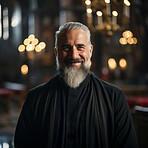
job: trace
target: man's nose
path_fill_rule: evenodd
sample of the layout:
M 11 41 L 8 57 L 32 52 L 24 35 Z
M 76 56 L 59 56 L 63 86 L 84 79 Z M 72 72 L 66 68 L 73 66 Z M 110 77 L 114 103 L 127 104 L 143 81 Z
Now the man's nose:
M 76 59 L 78 56 L 78 51 L 76 47 L 77 46 L 73 46 L 71 50 L 71 57 L 72 59 Z

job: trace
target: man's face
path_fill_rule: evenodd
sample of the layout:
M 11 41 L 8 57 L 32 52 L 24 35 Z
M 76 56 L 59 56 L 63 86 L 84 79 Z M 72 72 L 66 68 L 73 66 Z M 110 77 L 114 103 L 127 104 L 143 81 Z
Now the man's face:
M 83 65 L 82 64 L 87 62 L 88 60 L 92 55 L 93 46 L 91 44 L 90 48 L 89 45 L 86 32 L 81 29 L 79 30 L 72 30 L 62 34 L 59 39 L 60 43 L 59 41 L 58 48 L 58 52 L 56 48 L 55 51 L 55 52 L 58 57 L 59 63 L 61 65 L 65 65 L 67 67 L 74 67 L 79 68 Z

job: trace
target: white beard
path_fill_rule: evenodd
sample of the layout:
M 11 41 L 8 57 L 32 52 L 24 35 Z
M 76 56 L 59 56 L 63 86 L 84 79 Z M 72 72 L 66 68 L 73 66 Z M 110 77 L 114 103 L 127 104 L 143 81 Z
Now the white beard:
M 58 58 L 59 57 L 56 57 L 57 69 L 59 72 L 60 78 L 61 76 L 64 80 L 70 87 L 75 88 L 77 87 L 83 82 L 87 75 L 89 71 L 90 67 L 90 57 L 86 63 L 82 63 L 82 66 L 79 68 L 71 66 L 70 67 L 66 67 L 65 64 L 60 64 Z

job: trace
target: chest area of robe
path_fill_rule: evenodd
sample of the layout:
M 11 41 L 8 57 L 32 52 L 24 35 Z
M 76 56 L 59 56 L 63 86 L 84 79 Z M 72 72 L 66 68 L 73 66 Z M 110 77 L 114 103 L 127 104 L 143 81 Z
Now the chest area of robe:
M 70 148 L 82 148 L 89 147 L 91 148 L 95 146 L 102 147 L 109 147 L 108 144 L 112 140 L 113 130 L 113 121 L 112 110 L 106 107 L 106 103 L 111 103 L 109 102 L 105 102 L 102 94 L 99 94 L 99 88 L 98 90 L 94 87 L 92 83 L 88 83 L 88 84 L 78 89 L 64 88 L 60 85 L 57 86 L 57 89 L 52 92 L 52 95 L 46 95 L 46 102 L 42 102 L 42 107 L 45 110 L 39 110 L 41 115 L 37 118 L 37 122 L 36 126 L 38 127 L 39 131 L 39 135 L 41 135 L 42 141 L 44 141 L 47 145 L 51 147 Z

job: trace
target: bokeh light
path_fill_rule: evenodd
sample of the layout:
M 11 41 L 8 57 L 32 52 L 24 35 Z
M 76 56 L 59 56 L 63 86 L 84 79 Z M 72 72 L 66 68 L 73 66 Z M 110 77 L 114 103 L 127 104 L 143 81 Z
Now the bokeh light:
M 129 44 L 133 44 L 134 43 L 133 38 L 132 39 L 131 37 L 127 39 L 127 41 Z
M 127 44 L 127 40 L 126 39 L 122 37 L 123 38 L 120 38 L 119 42 L 121 43 L 119 44 L 126 45 Z
M 31 42 L 32 41 L 35 39 L 35 35 L 31 34 L 28 36 L 28 38 Z
M 42 50 L 41 46 L 37 45 L 35 48 L 36 53 L 37 52 L 41 52 Z
M 105 3 L 109 4 L 110 2 L 110 0 L 105 0 Z
M 18 50 L 20 52 L 26 51 L 25 50 L 25 46 L 23 45 L 19 45 Z
M 25 44 L 23 45 L 26 45 L 30 44 L 30 40 L 27 38 L 26 38 L 23 43 Z
M 90 5 L 91 3 L 91 1 L 90 0 L 86 0 L 85 3 L 86 5 Z
M 26 50 L 29 51 L 33 51 L 35 46 L 32 44 L 30 44 L 26 46 Z
M 124 4 L 127 6 L 130 6 L 130 2 L 128 0 L 124 0 Z
M 98 11 L 96 12 L 97 16 L 102 16 L 104 14 L 100 11 Z
M 92 13 L 92 9 L 90 8 L 89 7 L 86 11 L 88 12 L 86 13 L 90 13 L 88 14 Z
M 40 42 L 39 41 L 36 37 L 32 42 L 32 44 L 36 45 Z
M 114 70 L 116 68 L 117 64 L 114 58 L 110 58 L 108 61 L 108 65 L 111 70 Z
M 122 35 L 123 35 L 124 39 L 125 38 L 133 37 L 133 33 L 129 30 L 125 30 L 127 31 L 124 31 Z
M 123 57 L 121 60 L 120 58 L 119 65 L 122 69 L 125 69 L 127 66 L 127 62 Z
M 28 73 L 28 66 L 25 64 L 21 66 L 21 73 L 25 75 L 26 74 Z
M 135 37 L 133 37 L 133 44 L 137 44 L 137 38 Z
M 118 16 L 118 12 L 117 11 L 113 11 L 112 14 L 114 16 Z

